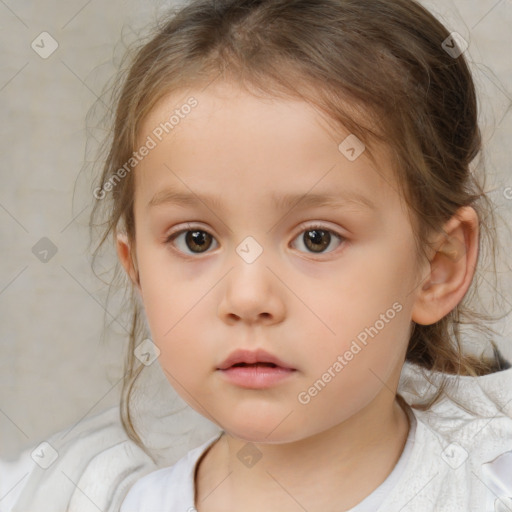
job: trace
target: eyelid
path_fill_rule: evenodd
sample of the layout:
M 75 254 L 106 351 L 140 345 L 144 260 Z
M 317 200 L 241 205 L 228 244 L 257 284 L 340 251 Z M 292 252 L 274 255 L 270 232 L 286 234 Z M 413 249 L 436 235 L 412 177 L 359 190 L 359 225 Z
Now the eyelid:
M 317 221 L 305 221 L 299 225 L 295 231 L 294 239 L 301 233 L 306 230 L 321 229 L 332 233 L 343 239 L 347 238 L 334 228 L 332 228 L 323 222 Z M 198 224 L 194 224 L 190 222 L 184 227 L 178 228 L 169 233 L 164 234 L 164 241 L 168 241 L 182 233 L 188 231 L 200 230 L 206 232 L 214 237 L 208 228 L 205 228 Z
M 192 223 L 194 222 L 189 222 L 184 226 L 180 226 L 182 227 L 177 228 L 170 232 L 167 232 L 163 237 L 164 244 L 165 243 L 169 242 L 181 234 L 190 231 L 203 231 L 209 234 L 217 241 L 217 237 L 212 233 L 210 229 L 202 226 L 203 225 Z
M 292 245 L 297 239 L 300 234 L 306 231 L 320 230 L 331 233 L 334 237 L 338 239 L 339 243 L 337 247 L 329 251 L 321 252 L 317 253 L 313 252 L 309 252 L 297 251 L 301 253 L 299 254 L 315 255 L 319 262 L 322 257 L 326 257 L 333 253 L 336 253 L 340 247 L 346 245 L 348 242 L 348 238 L 343 235 L 336 229 L 332 228 L 324 222 L 314 221 L 308 221 L 298 226 L 297 231 L 292 240 Z
M 336 235 L 343 240 L 347 238 L 343 235 L 335 228 L 330 227 L 326 222 L 318 221 L 306 221 L 297 226 L 297 231 L 295 237 L 304 231 L 309 230 L 320 229 L 332 233 Z
M 175 246 L 174 240 L 179 236 L 184 233 L 191 231 L 202 231 L 211 235 L 213 239 L 217 245 L 213 250 L 217 249 L 219 245 L 216 236 L 211 233 L 210 230 L 205 228 L 198 224 L 194 224 L 190 222 L 184 227 L 178 228 L 164 235 L 163 245 L 170 246 L 172 251 L 176 252 L 179 256 L 185 259 L 192 260 L 196 260 L 203 255 L 208 255 L 211 251 L 210 249 L 203 253 L 189 253 L 182 251 Z
M 197 258 L 198 256 L 210 254 L 211 250 L 208 250 L 203 253 L 194 253 L 188 254 L 176 248 L 173 242 L 178 236 L 189 231 L 203 231 L 211 235 L 217 244 L 213 251 L 220 245 L 215 235 L 212 234 L 209 229 L 205 228 L 199 224 L 188 222 L 185 227 L 177 228 L 164 236 L 164 245 L 172 245 L 172 249 L 181 255 L 186 258 Z M 296 240 L 299 235 L 305 231 L 319 229 L 331 233 L 339 240 L 339 245 L 331 251 L 317 253 L 318 256 L 326 255 L 336 251 L 338 247 L 348 242 L 348 238 L 340 233 L 339 230 L 332 228 L 324 221 L 305 221 L 298 226 L 292 239 L 292 242 Z M 314 252 L 306 254 L 315 254 Z

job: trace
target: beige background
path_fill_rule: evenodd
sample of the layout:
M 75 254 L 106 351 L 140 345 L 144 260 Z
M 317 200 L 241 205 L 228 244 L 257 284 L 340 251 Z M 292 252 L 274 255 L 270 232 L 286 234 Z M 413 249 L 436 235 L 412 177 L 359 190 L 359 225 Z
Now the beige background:
M 85 116 L 115 69 L 123 52 L 123 41 L 130 42 L 172 2 L 144 2 L 135 0 L 100 2 L 96 0 L 35 2 L 24 0 L 1 0 L 0 6 L 0 102 L 3 123 L 0 128 L 1 167 L 0 222 L 1 265 L 0 270 L 1 353 L 0 364 L 0 457 L 11 459 L 23 448 L 34 445 L 53 432 L 66 427 L 117 402 L 119 397 L 126 323 L 113 321 L 106 341 L 101 337 L 104 313 L 110 323 L 115 310 L 104 311 L 107 287 L 93 276 L 90 265 L 87 224 L 91 200 L 88 170 L 80 172 L 94 142 L 91 134 L 87 140 Z M 512 202 L 511 146 L 512 124 L 512 67 L 510 58 L 512 15 L 512 3 L 506 0 L 458 0 L 451 2 L 425 2 L 451 29 L 459 32 L 470 44 L 468 51 L 475 72 L 482 105 L 481 119 L 487 151 L 488 185 L 500 214 L 506 220 L 511 218 Z M 58 49 L 49 57 L 43 60 L 30 45 L 45 30 L 58 42 Z M 32 247 L 46 236 L 58 250 L 45 264 L 33 254 Z M 511 323 L 509 318 L 497 325 L 502 335 L 497 341 L 507 356 L 512 359 Z M 503 232 L 502 241 L 506 249 L 501 256 L 505 261 L 512 248 L 509 233 Z M 511 290 L 509 273 L 500 277 L 504 290 Z M 489 286 L 488 301 L 501 296 Z M 103 264 L 109 269 L 113 262 L 106 259 Z M 512 303 L 510 294 L 503 299 Z

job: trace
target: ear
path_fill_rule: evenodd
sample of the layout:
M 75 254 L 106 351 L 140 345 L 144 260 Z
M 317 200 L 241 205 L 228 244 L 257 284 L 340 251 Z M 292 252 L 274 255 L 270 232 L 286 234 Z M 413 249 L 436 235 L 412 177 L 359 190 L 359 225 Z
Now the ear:
M 117 233 L 116 238 L 116 244 L 117 254 L 120 261 L 130 279 L 140 292 L 140 281 L 135 261 L 135 251 L 133 251 L 127 235 L 124 233 Z
M 434 255 L 430 260 L 427 269 L 427 276 L 422 279 L 412 311 L 412 319 L 416 324 L 430 325 L 440 320 L 454 309 L 464 297 L 472 281 L 478 259 L 479 239 L 479 220 L 476 211 L 468 206 L 459 208 L 454 215 L 443 227 L 442 231 L 434 236 Z

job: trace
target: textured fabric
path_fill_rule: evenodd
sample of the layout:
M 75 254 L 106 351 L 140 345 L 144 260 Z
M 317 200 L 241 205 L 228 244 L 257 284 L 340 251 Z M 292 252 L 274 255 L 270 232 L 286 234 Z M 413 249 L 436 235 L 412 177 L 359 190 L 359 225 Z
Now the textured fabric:
M 33 469 L 35 462 L 31 459 L 29 449 L 20 455 L 17 460 L 11 461 L 6 461 L 0 460 L 0 512 L 9 512 L 18 499 L 28 479 L 27 477 Z
M 58 455 L 54 462 L 46 468 L 36 464 L 30 456 L 33 449 L 24 452 L 17 463 L 13 465 L 16 471 L 24 473 L 23 481 L 19 483 L 19 489 L 13 489 L 6 497 L 6 502 L 12 492 L 19 495 L 15 505 L 9 509 L 3 504 L 2 512 L 62 512 L 66 511 L 81 512 L 97 511 L 110 512 L 118 511 L 122 500 L 135 481 L 157 467 L 149 456 L 127 437 L 120 423 L 118 407 L 114 407 L 81 423 L 74 429 L 57 433 L 46 441 Z
M 194 498 L 195 494 L 194 475 L 197 462 L 206 451 L 220 436 L 216 436 L 191 451 L 170 468 L 164 468 L 152 473 L 141 479 L 132 487 L 121 508 L 121 512 L 132 512 L 193 511 L 195 507 Z M 387 494 L 396 485 L 406 468 L 413 447 L 417 422 L 411 408 L 408 412 L 411 423 L 411 428 L 402 455 L 391 473 L 381 485 L 358 505 L 346 512 L 373 512 L 381 505 Z
M 448 378 L 448 396 L 425 412 L 411 409 L 417 421 L 410 452 L 398 482 L 380 487 L 349 512 L 372 510 L 380 512 L 469 512 L 497 512 L 506 511 L 512 495 L 512 369 L 481 377 Z M 190 452 L 172 467 L 159 470 L 144 477 L 132 487 L 121 507 L 121 512 L 192 511 L 194 506 L 194 469 L 199 458 L 218 437 L 218 435 Z M 405 365 L 398 390 L 408 404 L 431 397 L 437 388 L 441 375 L 429 374 L 432 385 L 412 365 Z M 501 464 L 494 464 L 495 474 L 503 485 L 494 487 L 484 468 L 499 457 Z M 377 509 L 365 506 L 376 500 L 380 502 Z M 494 489 L 506 489 L 500 493 Z M 473 412 L 464 411 L 465 406 Z
M 175 407 L 166 381 L 154 383 L 163 394 L 149 393 L 151 400 L 141 400 L 137 413 L 140 418 L 138 428 L 151 456 L 130 440 L 121 425 L 118 406 L 81 422 L 75 427 L 56 434 L 46 441 L 58 452 L 58 458 L 44 470 L 29 457 L 32 450 L 25 451 L 17 462 L 0 464 L 0 512 L 7 512 L 118 512 L 123 502 L 122 512 L 149 511 L 149 496 L 161 496 L 157 510 L 186 512 L 187 508 L 175 508 L 176 501 L 193 492 L 193 467 L 200 454 L 219 436 L 220 430 L 186 407 L 176 414 L 167 413 Z M 455 512 L 511 512 L 512 506 L 512 439 L 512 369 L 481 377 L 450 377 L 446 396 L 428 411 L 412 410 L 417 421 L 414 442 L 399 479 L 377 499 L 384 499 L 377 512 Z M 412 365 L 406 364 L 403 369 L 398 391 L 408 404 L 426 400 L 436 392 L 440 375 L 427 373 L 433 385 Z M 166 490 L 174 482 L 185 482 L 185 486 L 171 496 Z M 195 427 L 183 430 L 183 424 L 187 422 Z M 181 414 L 185 415 L 186 422 L 177 421 Z

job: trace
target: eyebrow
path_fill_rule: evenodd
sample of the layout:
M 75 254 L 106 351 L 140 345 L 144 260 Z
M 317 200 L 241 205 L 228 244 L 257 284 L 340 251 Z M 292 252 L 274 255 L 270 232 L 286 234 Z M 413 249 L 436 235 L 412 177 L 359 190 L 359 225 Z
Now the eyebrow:
M 336 193 L 331 192 L 325 193 L 290 193 L 282 195 L 271 194 L 270 197 L 275 207 L 280 210 L 288 210 L 292 208 L 297 204 L 304 208 L 319 207 L 325 206 L 334 207 L 355 206 L 363 207 L 370 210 L 376 210 L 376 205 L 368 198 L 362 194 L 356 191 L 351 191 L 343 190 Z M 198 206 L 202 203 L 213 209 L 220 210 L 224 209 L 220 197 L 206 194 L 200 195 L 189 192 L 183 192 L 169 188 L 164 190 L 157 192 L 147 204 L 147 208 L 153 207 L 165 204 L 172 204 L 184 206 Z

